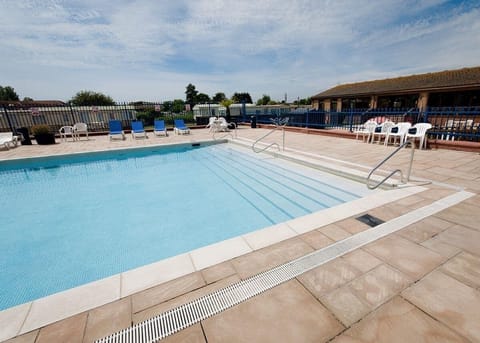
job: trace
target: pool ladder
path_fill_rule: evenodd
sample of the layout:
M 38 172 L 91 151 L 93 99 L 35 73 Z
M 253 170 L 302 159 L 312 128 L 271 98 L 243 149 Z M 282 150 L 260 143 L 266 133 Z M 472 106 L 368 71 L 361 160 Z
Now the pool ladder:
M 259 153 L 264 151 L 274 146 L 279 150 L 277 151 L 284 151 L 285 149 L 285 131 L 284 129 L 287 124 L 289 120 L 289 117 L 288 117 L 281 119 L 277 117 L 278 118 L 270 118 L 270 119 L 274 125 L 274 128 L 266 134 L 255 141 L 252 145 L 252 149 L 255 153 Z M 274 142 L 262 148 L 257 148 L 256 145 L 265 138 L 269 136 L 275 132 L 280 129 L 282 130 L 282 149 L 280 149 L 280 147 L 278 143 Z
M 398 173 L 400 174 L 400 179 L 402 183 L 406 183 L 410 181 L 410 176 L 413 163 L 414 154 L 415 150 L 415 145 L 413 141 L 407 140 L 403 143 L 396 149 L 379 163 L 371 170 L 367 178 L 366 183 L 367 187 L 372 190 L 377 188 L 384 183 L 394 175 Z M 401 169 L 397 169 L 388 174 L 386 177 L 379 182 L 375 184 L 371 184 L 371 178 L 374 172 L 395 155 L 402 149 L 411 143 L 411 151 L 409 165 L 407 171 L 405 179 Z

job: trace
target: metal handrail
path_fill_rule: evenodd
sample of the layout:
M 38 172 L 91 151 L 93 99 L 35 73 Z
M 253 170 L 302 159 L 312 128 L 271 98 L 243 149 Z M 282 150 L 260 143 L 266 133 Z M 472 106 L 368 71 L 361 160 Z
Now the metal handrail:
M 403 184 L 409 181 L 412 167 L 415 149 L 415 145 L 412 140 L 407 140 L 402 144 L 395 150 L 385 158 L 371 170 L 367 178 L 366 183 L 367 187 L 372 190 L 377 188 L 380 186 L 395 174 L 400 173 L 400 179 Z M 410 161 L 406 177 L 404 180 L 402 169 L 397 169 L 388 174 L 385 178 L 375 185 L 370 185 L 370 179 L 374 172 L 402 149 L 409 144 L 412 146 L 411 151 Z
M 266 134 L 255 141 L 252 145 L 252 149 L 255 153 L 259 153 L 264 151 L 268 149 L 273 146 L 277 147 L 278 151 L 284 151 L 285 149 L 285 131 L 284 129 L 288 122 L 289 118 L 288 117 L 281 120 L 277 118 L 270 118 L 270 119 L 273 123 L 275 126 L 273 129 Z M 257 150 L 255 146 L 258 143 L 262 140 L 270 135 L 279 129 L 280 127 L 282 130 L 282 149 L 280 149 L 280 147 L 278 143 L 274 142 L 263 148 Z
M 225 134 L 218 138 L 216 138 L 217 131 L 214 131 L 212 136 L 214 140 L 221 139 L 222 139 L 228 136 L 231 136 L 233 140 L 234 139 L 237 138 L 237 127 L 236 123 L 232 122 L 227 124 L 229 125 L 233 124 L 234 126 L 234 134 L 233 136 L 231 132 L 226 132 Z

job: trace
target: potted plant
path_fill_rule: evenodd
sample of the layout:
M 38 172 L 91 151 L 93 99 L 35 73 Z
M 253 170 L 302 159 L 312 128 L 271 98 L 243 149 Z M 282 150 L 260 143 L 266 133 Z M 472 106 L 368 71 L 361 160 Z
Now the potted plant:
M 48 125 L 42 124 L 38 124 L 40 125 L 36 125 L 32 126 L 32 132 L 37 142 L 37 144 L 42 145 L 51 144 L 55 144 L 55 136 L 54 134 L 50 132 L 50 128 Z

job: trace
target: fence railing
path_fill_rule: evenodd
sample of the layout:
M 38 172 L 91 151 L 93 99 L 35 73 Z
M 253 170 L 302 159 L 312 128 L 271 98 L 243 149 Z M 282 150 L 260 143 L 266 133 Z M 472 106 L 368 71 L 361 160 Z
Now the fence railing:
M 62 126 L 71 126 L 77 123 L 86 123 L 88 127 L 89 132 L 104 132 L 109 130 L 109 120 L 120 120 L 124 129 L 130 129 L 132 120 L 142 119 L 146 125 L 152 125 L 154 118 L 164 119 L 167 125 L 173 125 L 173 118 L 182 118 L 187 123 L 193 123 L 193 115 L 191 112 L 177 113 L 169 113 L 161 112 L 161 104 L 148 104 L 135 105 L 129 104 L 119 104 L 111 106 L 73 106 L 69 105 L 61 106 L 45 106 L 35 107 L 18 105 L 12 106 L 4 106 L 0 107 L 0 131 L 15 131 L 20 128 L 27 128 L 31 133 L 31 129 L 34 125 L 45 124 L 49 126 L 52 132 L 57 133 Z
M 440 108 L 430 108 L 426 111 L 422 112 L 415 108 L 395 109 L 384 108 L 374 109 L 354 109 L 340 112 L 324 111 L 307 111 L 303 113 L 294 112 L 278 115 L 281 117 L 290 117 L 288 126 L 324 129 L 334 129 L 354 131 L 361 127 L 367 120 L 374 120 L 380 123 L 388 119 L 394 122 L 409 122 L 413 124 L 424 122 L 428 122 L 432 124 L 432 128 L 428 133 L 429 138 L 433 138 L 441 140 L 457 140 L 480 141 L 480 107 L 444 107 Z M 254 118 L 258 124 L 271 124 L 271 118 L 275 116 L 271 114 L 254 114 L 243 116 L 243 121 L 249 122 Z
M 432 128 L 428 133 L 429 138 L 444 140 L 457 140 L 480 141 L 480 106 L 473 107 L 433 107 L 421 112 L 415 108 L 393 109 L 389 108 L 369 109 L 351 109 L 340 112 L 328 111 L 292 111 L 288 112 L 284 109 L 273 111 L 269 113 L 248 112 L 228 118 L 233 122 L 250 122 L 254 120 L 260 124 L 271 124 L 271 119 L 289 117 L 288 126 L 323 129 L 336 129 L 354 131 L 361 127 L 365 122 L 372 119 L 381 122 L 387 119 L 397 122 L 407 121 L 413 124 L 420 122 L 428 122 L 432 124 Z M 53 132 L 58 132 L 60 127 L 82 122 L 87 124 L 89 132 L 103 132 L 108 131 L 108 122 L 112 119 L 121 120 L 124 129 L 130 129 L 132 120 L 140 119 L 147 125 L 151 125 L 154 118 L 164 119 L 167 125 L 173 125 L 173 118 L 183 118 L 186 123 L 202 125 L 207 125 L 208 117 L 197 117 L 195 122 L 192 112 L 178 113 L 166 113 L 161 111 L 162 107 L 160 103 L 141 104 L 119 104 L 112 106 L 74 106 L 68 105 L 51 107 L 7 106 L 0 107 L 0 131 L 15 131 L 19 128 L 26 127 L 29 131 L 34 124 L 48 124 Z

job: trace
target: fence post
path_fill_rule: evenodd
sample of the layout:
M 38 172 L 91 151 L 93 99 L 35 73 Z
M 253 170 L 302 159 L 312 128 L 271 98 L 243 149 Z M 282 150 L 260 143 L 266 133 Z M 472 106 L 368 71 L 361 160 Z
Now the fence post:
M 5 104 L 3 107 L 5 115 L 6 115 L 7 121 L 10 128 L 11 133 L 12 132 L 16 132 L 16 130 L 14 130 L 13 126 L 10 119 L 8 112 L 5 106 Z
M 72 103 L 68 103 L 68 104 L 72 118 L 72 124 L 75 124 L 76 122 L 73 110 L 71 104 Z
M 349 131 L 352 132 L 353 132 L 353 104 L 351 104 L 350 109 L 349 127 Z
M 307 110 L 305 118 L 305 127 L 308 128 L 309 126 L 308 127 L 309 123 L 309 113 Z

